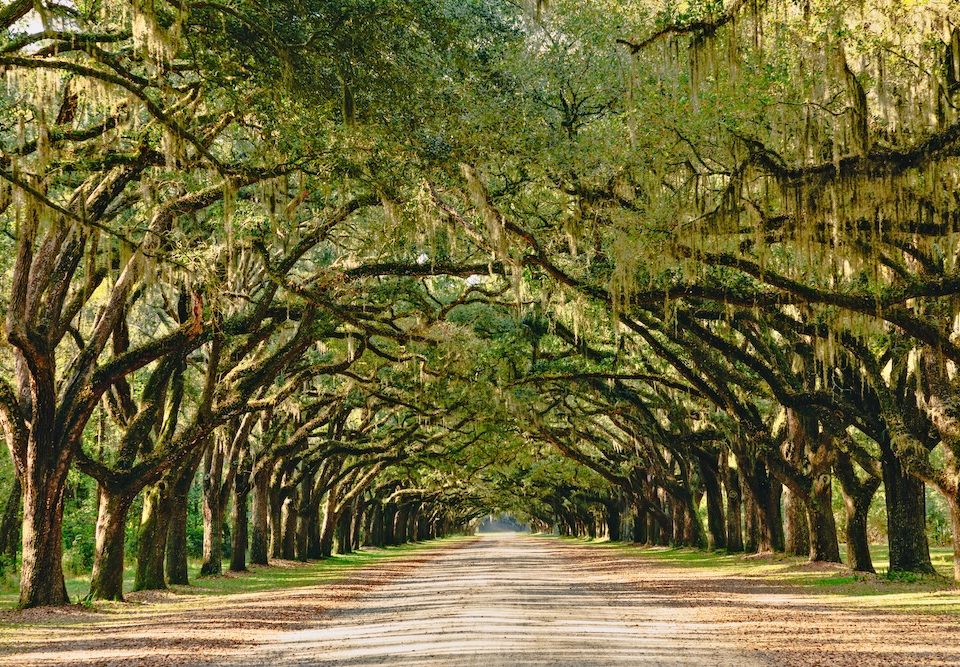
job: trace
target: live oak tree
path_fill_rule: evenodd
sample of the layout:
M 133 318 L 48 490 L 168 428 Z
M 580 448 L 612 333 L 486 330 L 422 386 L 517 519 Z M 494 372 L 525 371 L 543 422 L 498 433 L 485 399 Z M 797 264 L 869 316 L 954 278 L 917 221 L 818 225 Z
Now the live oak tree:
M 8 3 L 0 12 L 0 64 L 7 78 L 0 106 L 0 207 L 6 340 L 0 364 L 0 419 L 14 466 L 0 547 L 23 499 L 21 605 L 66 602 L 60 559 L 62 510 L 68 473 L 76 467 L 100 486 L 92 596 L 121 599 L 126 517 L 138 496 L 144 499 L 137 535 L 137 590 L 186 583 L 187 494 L 201 475 L 204 574 L 220 573 L 225 551 L 234 570 L 275 557 L 313 559 L 360 547 L 433 537 L 497 511 L 570 533 L 739 550 L 781 550 L 837 562 L 842 532 L 852 568 L 871 571 L 866 517 L 882 484 L 892 569 L 932 573 L 924 520 L 927 487 L 945 498 L 960 551 L 960 457 L 956 409 L 958 107 L 960 103 L 960 11 L 948 0 L 662 2 L 653 0 L 528 3 L 377 0 L 287 3 Z
M 753 429 L 729 440 L 762 446 L 741 448 L 741 471 L 764 466 L 745 476 L 769 513 L 766 546 L 781 547 L 777 486 L 782 482 L 808 507 L 814 558 L 838 559 L 829 499 L 831 466 L 858 432 L 874 440 L 881 452 L 899 438 L 899 452 L 882 457 L 893 497 L 903 489 L 907 507 L 917 507 L 917 477 L 930 481 L 953 503 L 951 473 L 928 468 L 928 452 L 950 450 L 950 437 L 924 438 L 932 419 L 950 423 L 931 390 L 920 406 L 888 403 L 886 414 L 859 412 L 841 400 L 824 401 L 825 389 L 852 385 L 851 376 L 888 382 L 882 364 L 865 360 L 862 350 L 882 350 L 886 338 L 904 336 L 943 369 L 929 378 L 949 376 L 954 353 L 948 334 L 952 309 L 939 326 L 901 304 L 945 300 L 952 294 L 949 258 L 924 251 L 931 237 L 949 238 L 955 131 L 956 15 L 944 2 L 912 9 L 924 19 L 904 26 L 898 3 L 877 3 L 868 9 L 810 4 L 798 10 L 781 3 L 741 4 L 654 16 L 655 3 L 634 3 L 618 9 L 620 35 L 596 26 L 600 2 L 583 12 L 556 2 L 551 12 L 530 21 L 530 56 L 516 55 L 520 82 L 497 92 L 515 99 L 537 140 L 520 145 L 501 117 L 487 119 L 495 159 L 463 166 L 463 176 L 431 190 L 440 212 L 489 249 L 515 275 L 525 267 L 555 283 L 571 302 L 601 302 L 630 334 L 645 341 L 721 409 Z M 929 569 L 925 541 L 911 540 L 892 565 L 896 569 Z M 771 394 L 753 406 L 739 394 L 759 382 L 768 383 Z M 757 322 L 752 331 L 726 325 L 740 310 Z M 814 328 L 784 328 L 784 315 L 818 322 Z M 785 339 L 795 341 L 792 357 L 775 354 Z M 746 344 L 747 349 L 732 368 L 730 354 Z M 903 420 L 902 410 L 929 414 Z M 928 61 L 941 64 L 927 71 L 915 63 Z M 913 531 L 923 519 L 911 509 Z M 905 100 L 919 101 L 925 111 L 917 112 Z M 867 474 L 876 468 L 862 456 Z M 626 49 L 618 61 L 615 43 Z M 611 136 L 629 138 L 611 145 Z
M 231 222 L 236 208 L 251 200 L 274 219 L 295 213 L 305 197 L 291 190 L 285 179 L 319 165 L 315 159 L 329 154 L 328 135 L 291 143 L 290 129 L 275 124 L 278 106 L 301 110 L 326 99 L 327 118 L 351 121 L 356 117 L 362 75 L 346 72 L 335 77 L 340 86 L 295 75 L 323 63 L 334 69 L 344 35 L 324 33 L 336 17 L 316 17 L 316 44 L 285 41 L 292 17 L 284 2 L 271 7 L 270 22 L 224 6 L 117 5 L 65 7 L 13 3 L 2 16 L 8 40 L 2 51 L 9 92 L 4 110 L 9 122 L 3 158 L 8 210 L 15 218 L 17 247 L 7 312 L 7 336 L 15 350 L 14 380 L 3 384 L 4 429 L 25 495 L 21 605 L 66 602 L 60 567 L 60 520 L 65 479 L 91 415 L 103 395 L 148 364 L 161 363 L 151 391 L 162 392 L 175 361 L 159 362 L 164 356 L 181 357 L 206 328 L 202 288 L 192 288 L 191 316 L 178 326 L 161 329 L 130 346 L 124 340 L 125 316 L 152 297 L 171 297 L 150 283 L 179 284 L 205 256 L 206 243 L 223 244 L 227 256 L 243 247 Z M 251 42 L 251 28 L 272 39 Z M 135 434 L 127 444 L 135 451 L 143 435 Z M 312 28 L 309 21 L 298 25 L 298 37 Z M 300 122 L 325 118 L 305 111 Z M 397 3 L 395 21 L 402 17 L 405 5 Z M 113 357 L 106 352 L 111 338 L 116 342 Z M 403 33 L 386 33 L 396 43 Z M 211 221 L 224 232 L 211 234 Z M 277 87 L 286 78 L 296 83 Z

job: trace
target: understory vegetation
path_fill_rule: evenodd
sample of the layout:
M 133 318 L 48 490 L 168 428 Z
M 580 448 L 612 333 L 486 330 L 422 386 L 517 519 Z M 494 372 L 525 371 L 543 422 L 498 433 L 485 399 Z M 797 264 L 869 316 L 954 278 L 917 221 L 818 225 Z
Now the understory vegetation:
M 70 602 L 65 574 L 89 577 L 88 599 L 122 600 L 129 590 L 154 590 L 281 559 L 307 561 L 470 531 L 484 515 L 508 514 L 537 530 L 728 553 L 786 553 L 873 573 L 879 541 L 889 576 L 935 575 L 931 547 L 951 547 L 950 576 L 960 576 L 960 7 L 952 0 L 221 0 L 8 0 L 0 8 L 0 423 L 7 451 L 0 461 L 0 561 L 24 608 Z

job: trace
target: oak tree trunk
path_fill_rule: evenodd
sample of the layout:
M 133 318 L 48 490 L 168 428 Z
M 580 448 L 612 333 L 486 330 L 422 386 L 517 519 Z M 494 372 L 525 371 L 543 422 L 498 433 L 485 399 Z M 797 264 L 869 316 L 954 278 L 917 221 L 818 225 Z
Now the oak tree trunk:
M 672 543 L 674 532 L 674 517 L 673 506 L 669 497 L 664 489 L 661 488 L 657 490 L 658 503 L 663 511 L 663 516 L 654 515 L 655 520 L 657 520 L 659 528 L 658 533 L 659 537 L 658 544 L 662 546 L 668 546 Z
M 931 562 L 926 531 L 925 491 L 923 482 L 907 473 L 891 448 L 889 438 L 880 438 L 881 460 L 887 515 L 890 571 L 926 573 L 931 574 L 935 572 Z
M 383 510 L 382 521 L 382 546 L 390 546 L 396 544 L 395 526 L 397 518 L 397 508 L 395 504 L 391 502 L 386 504 Z
M 336 553 L 341 554 L 347 554 L 352 553 L 352 522 L 353 516 L 352 507 L 349 506 L 343 509 L 338 519 L 336 534 Z
M 294 495 L 287 500 L 283 505 L 282 514 L 282 527 L 281 554 L 282 559 L 292 560 L 296 558 L 297 518 L 298 520 L 297 503 L 297 497 Z
M 632 542 L 639 544 L 646 544 L 648 540 L 647 520 L 648 522 L 647 512 L 642 509 L 635 509 L 632 518 Z
M 412 542 L 416 541 L 416 526 L 419 515 L 419 505 L 416 505 L 409 513 L 405 531 L 406 535 L 406 542 Z
M 651 545 L 657 545 L 661 544 L 660 533 L 660 524 L 651 512 L 648 516 L 648 522 L 647 529 L 648 539 L 647 543 Z
M 311 509 L 313 505 L 311 495 L 314 482 L 313 475 L 304 474 L 300 487 L 299 503 L 297 515 L 297 521 L 295 545 L 296 558 L 305 563 L 309 557 L 309 538 L 314 518 Z
M 808 556 L 810 552 L 810 540 L 806 504 L 798 495 L 787 488 L 784 492 L 784 510 L 786 527 L 785 536 L 785 549 L 787 554 L 798 556 Z
M 744 551 L 743 532 L 741 523 L 742 517 L 742 497 L 738 474 L 736 470 L 728 466 L 725 453 L 722 464 L 724 486 L 726 493 L 726 526 L 727 550 L 731 552 Z
M 738 462 L 746 465 L 748 469 L 744 471 L 744 486 L 749 488 L 755 511 L 753 518 L 754 523 L 752 529 L 756 531 L 756 536 L 751 535 L 751 539 L 757 537 L 756 550 L 760 552 L 777 551 L 782 552 L 784 548 L 784 538 L 781 505 L 782 485 L 771 477 L 764 464 L 758 461 Z
M 241 572 L 246 570 L 246 556 L 248 545 L 248 500 L 250 489 L 250 470 L 245 470 L 236 475 L 234 490 L 232 544 L 230 565 L 229 570 L 235 572 Z
M 253 479 L 251 519 L 250 552 L 250 563 L 264 565 L 268 564 L 269 548 L 269 525 L 270 505 L 269 494 L 270 470 L 259 470 Z
M 281 557 L 283 538 L 283 506 L 288 492 L 283 488 L 283 473 L 275 470 L 271 480 L 269 493 L 270 545 L 270 557 L 277 559 Z
M 335 486 L 329 491 L 325 503 L 320 538 L 320 544 L 321 558 L 327 558 L 331 556 L 333 552 L 333 546 L 338 517 L 335 512 L 336 500 Z
M 815 476 L 812 483 L 811 495 L 807 502 L 809 530 L 810 536 L 810 560 L 816 562 L 841 562 L 835 520 L 832 507 L 832 481 L 829 473 L 825 472 Z
M 203 529 L 203 559 L 200 571 L 201 576 L 219 575 L 222 571 L 223 543 L 223 529 L 224 509 L 221 502 L 221 472 L 222 456 L 216 442 L 211 445 L 216 451 L 212 455 L 208 454 L 205 462 L 202 503 Z
M 384 547 L 383 520 L 383 507 L 381 502 L 374 500 L 368 510 L 369 524 L 364 543 L 366 545 L 380 547 Z
M 322 558 L 321 539 L 322 521 L 320 515 L 320 504 L 319 499 L 314 498 L 310 508 L 310 516 L 307 551 L 308 551 L 308 558 L 316 560 Z
M 847 520 L 845 533 L 848 565 L 853 571 L 870 572 L 875 572 L 869 547 L 868 536 L 868 514 L 872 496 L 871 492 L 870 497 L 845 495 L 845 507 L 847 514 Z
M 28 458 L 24 482 L 22 537 L 22 557 L 19 605 L 24 608 L 52 605 L 61 605 L 69 603 L 62 567 L 62 525 L 66 475 L 66 467 L 52 464 L 35 455 Z
M 406 534 L 406 527 L 408 511 L 407 507 L 400 507 L 397 511 L 395 518 L 393 529 L 393 533 L 394 539 L 393 544 L 403 544 L 407 541 Z M 568 534 L 571 529 L 568 522 Z
M 20 525 L 22 520 L 20 510 L 22 498 L 22 487 L 18 476 L 15 472 L 12 479 L 12 483 L 0 521 L 0 568 L 4 564 L 14 565 L 16 561 L 17 552 L 20 541 Z
M 846 514 L 846 525 L 845 534 L 848 566 L 855 571 L 874 572 L 869 546 L 867 529 L 869 509 L 874 496 L 881 482 L 879 478 L 870 475 L 862 482 L 858 477 L 849 456 L 841 453 L 834 467 L 843 495 Z
M 608 501 L 605 505 L 605 516 L 607 528 L 608 539 L 611 541 L 621 541 L 621 509 L 619 503 L 615 501 Z
M 165 564 L 167 584 L 184 585 L 189 585 L 189 578 L 187 557 L 188 553 L 187 530 L 189 490 L 192 485 L 196 470 L 196 465 L 192 465 L 177 478 L 169 500 L 169 508 L 170 516 L 168 528 Z
M 743 499 L 744 515 L 744 550 L 749 553 L 757 553 L 760 549 L 761 536 L 759 514 L 759 510 L 755 498 L 744 478 L 741 485 Z
M 362 545 L 364 529 L 367 522 L 367 515 L 368 505 L 355 499 L 354 506 L 354 514 L 352 528 L 351 545 L 354 550 L 359 550 Z
M 960 580 L 960 498 L 956 493 L 952 493 L 947 499 L 950 515 L 953 540 L 953 566 L 954 580 Z
M 128 494 L 111 491 L 101 484 L 98 489 L 99 507 L 95 535 L 95 549 L 90 591 L 91 599 L 123 601 L 123 581 L 125 534 L 126 519 L 133 497 Z
M 726 547 L 726 529 L 718 460 L 716 454 L 700 452 L 697 457 L 700 476 L 703 483 L 706 497 L 707 517 L 707 546 L 711 549 L 722 549 Z M 695 515 L 692 520 L 697 520 Z
M 166 589 L 166 582 L 164 576 L 164 561 L 172 508 L 170 495 L 163 483 L 146 488 L 144 498 L 138 542 L 138 554 L 134 586 L 134 591 Z

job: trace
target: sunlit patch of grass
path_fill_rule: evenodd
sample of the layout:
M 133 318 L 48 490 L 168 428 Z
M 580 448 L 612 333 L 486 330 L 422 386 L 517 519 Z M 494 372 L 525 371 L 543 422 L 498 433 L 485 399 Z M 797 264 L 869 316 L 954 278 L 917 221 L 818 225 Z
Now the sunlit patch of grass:
M 207 595 L 223 595 L 302 587 L 325 583 L 340 579 L 350 570 L 404 554 L 423 549 L 423 544 L 407 544 L 380 549 L 365 549 L 351 554 L 335 555 L 327 559 L 304 563 L 296 563 L 285 567 L 253 566 L 245 573 L 231 573 L 219 576 L 194 578 L 192 587 L 176 587 L 177 590 L 186 590 L 194 594 Z M 442 541 L 450 541 L 458 538 L 447 538 Z
M 827 577 L 820 578 L 812 582 L 813 585 L 826 587 L 837 586 L 855 583 L 862 580 L 855 575 L 841 575 L 837 576 Z
M 826 601 L 847 603 L 857 606 L 934 613 L 960 613 L 960 585 L 953 580 L 952 548 L 931 547 L 931 559 L 937 571 L 937 575 L 888 574 L 889 560 L 887 545 L 871 545 L 871 555 L 877 574 L 852 572 L 840 564 L 810 563 L 806 558 L 775 554 L 753 554 L 729 553 L 723 550 L 708 551 L 682 547 L 654 547 L 624 543 L 578 541 L 591 547 L 614 550 L 623 555 L 645 559 L 680 568 L 708 570 L 729 578 L 747 578 L 768 584 L 794 587 L 803 593 L 821 597 Z M 845 554 L 845 547 L 841 544 L 841 554 Z
M 302 563 L 287 561 L 281 566 L 250 566 L 248 571 L 239 573 L 225 572 L 221 575 L 200 577 L 200 560 L 191 560 L 188 565 L 189 586 L 171 586 L 173 592 L 204 596 L 228 595 L 303 587 L 333 582 L 343 578 L 352 570 L 384 560 L 422 550 L 429 545 L 435 545 L 465 539 L 458 535 L 428 542 L 407 544 L 382 548 L 365 548 L 350 554 L 334 555 L 327 559 Z M 80 603 L 87 597 L 90 587 L 90 574 L 68 576 L 66 580 L 67 591 L 72 602 Z M 18 600 L 17 579 L 11 576 L 0 591 L 0 609 L 16 607 Z M 132 592 L 135 572 L 134 563 L 130 561 L 124 569 L 124 594 Z M 123 608 L 123 603 L 99 603 L 95 604 L 98 611 L 111 611 L 114 607 Z M 229 564 L 225 559 L 224 568 Z
M 931 547 L 930 550 L 931 561 L 937 573 L 945 577 L 952 578 L 953 574 L 953 554 L 952 547 Z M 886 573 L 889 569 L 889 551 L 887 545 L 871 545 L 871 557 L 875 568 L 878 573 Z M 841 553 L 845 552 L 841 545 Z

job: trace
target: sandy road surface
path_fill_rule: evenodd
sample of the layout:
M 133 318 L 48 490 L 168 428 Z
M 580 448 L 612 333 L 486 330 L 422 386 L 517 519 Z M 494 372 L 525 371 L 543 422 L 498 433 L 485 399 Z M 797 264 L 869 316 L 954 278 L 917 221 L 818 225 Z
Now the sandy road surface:
M 640 594 L 613 571 L 581 561 L 586 550 L 552 540 L 509 534 L 484 535 L 468 546 L 450 552 L 404 578 L 360 596 L 319 627 L 290 634 L 248 656 L 244 664 L 301 665 L 408 665 L 412 666 L 471 665 L 609 665 L 642 664 L 750 666 L 758 663 L 732 645 L 698 641 L 699 624 L 677 617 L 677 609 Z
M 425 667 L 444 665 L 738 665 L 960 665 L 960 624 L 956 617 L 890 613 L 854 607 L 838 598 L 715 571 L 688 569 L 567 542 L 520 535 L 490 535 L 378 564 L 342 583 L 203 600 L 189 605 L 166 601 L 145 605 L 142 612 L 89 613 L 77 619 L 51 617 L 49 630 L 28 629 L 19 651 L 6 640 L 0 648 L 0 664 L 167 664 L 292 665 L 393 665 Z
M 246 655 L 240 664 L 303 665 L 403 665 L 423 667 L 446 665 L 737 665 L 847 665 L 960 664 L 960 627 L 956 619 L 853 610 L 790 587 L 776 587 L 715 572 L 688 570 L 559 541 L 519 535 L 485 535 L 461 549 L 450 551 L 402 578 L 365 593 L 335 611 L 326 623 L 282 636 Z

